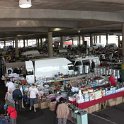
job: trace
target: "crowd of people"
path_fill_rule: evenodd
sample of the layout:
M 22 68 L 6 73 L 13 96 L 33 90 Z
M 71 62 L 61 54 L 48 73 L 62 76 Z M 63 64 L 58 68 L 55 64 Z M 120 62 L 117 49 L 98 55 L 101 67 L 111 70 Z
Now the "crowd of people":
M 24 88 L 25 88 L 23 84 L 19 84 L 15 83 L 9 78 L 8 78 L 5 83 L 6 87 L 7 87 L 7 91 L 5 95 L 5 106 L 4 104 L 5 113 L 9 116 L 11 123 L 12 124 L 16 124 L 17 114 L 18 113 L 22 111 L 22 110 L 24 111 L 25 109 L 29 109 L 31 112 L 32 108 L 35 113 L 36 111 L 36 105 L 38 101 L 38 100 L 41 96 L 41 93 L 40 95 L 37 87 L 35 84 L 30 85 L 26 91 L 26 94 Z M 58 122 L 58 124 L 66 124 L 68 116 L 70 111 L 68 106 L 68 102 L 67 104 L 66 99 L 61 97 L 56 105 L 56 109 L 53 111 L 55 111 Z
M 30 85 L 27 85 L 26 88 L 28 89 L 25 89 L 25 84 L 21 83 L 13 82 L 14 81 L 10 78 L 6 78 L 8 79 L 2 79 L 6 82 L 4 82 L 7 88 L 7 91 L 5 97 L 5 104 L 4 106 L 5 112 L 10 118 L 11 124 L 16 124 L 17 114 L 19 112 L 26 109 L 33 110 L 35 112 L 37 112 L 37 107 L 38 99 L 42 99 L 42 95 L 44 94 L 40 94 L 38 89 L 35 83 Z M 68 106 L 69 104 L 65 98 L 60 97 L 59 100 L 58 100 L 54 111 L 55 111 L 58 122 L 58 124 L 66 124 L 67 122 L 68 117 L 70 113 L 69 107 Z M 116 86 L 117 84 L 116 78 L 115 78 L 113 74 L 111 76 L 110 74 L 109 80 L 110 86 Z M 68 90 L 67 95 L 70 94 L 72 86 L 68 84 L 67 87 L 63 87 L 66 88 L 63 90 Z M 92 61 L 91 66 L 91 71 L 94 72 L 95 65 L 94 61 Z

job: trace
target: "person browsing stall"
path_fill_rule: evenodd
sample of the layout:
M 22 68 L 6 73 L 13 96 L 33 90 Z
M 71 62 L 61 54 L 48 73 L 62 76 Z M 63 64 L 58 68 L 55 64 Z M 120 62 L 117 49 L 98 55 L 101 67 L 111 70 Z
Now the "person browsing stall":
M 20 89 L 19 90 L 19 85 L 17 85 L 15 90 L 13 92 L 13 98 L 15 102 L 15 106 L 18 111 L 21 111 L 22 107 L 22 93 Z
M 31 84 L 33 85 L 29 88 L 29 92 L 30 102 L 30 110 L 31 110 L 33 106 L 34 108 L 34 112 L 36 112 L 36 108 L 35 104 L 37 103 L 37 97 L 39 92 L 36 86 L 34 85 L 36 84 Z
M 58 104 L 56 112 L 58 120 L 58 124 L 66 124 L 67 123 L 67 119 L 69 114 L 69 109 L 68 104 L 67 104 L 65 99 L 61 97 L 59 100 L 59 104 Z
M 8 91 L 12 91 L 13 92 L 15 90 L 15 86 L 13 82 L 9 79 L 7 79 L 6 87 L 8 88 Z
M 116 86 L 117 85 L 117 81 L 114 75 L 112 73 L 109 78 L 109 82 L 111 86 Z

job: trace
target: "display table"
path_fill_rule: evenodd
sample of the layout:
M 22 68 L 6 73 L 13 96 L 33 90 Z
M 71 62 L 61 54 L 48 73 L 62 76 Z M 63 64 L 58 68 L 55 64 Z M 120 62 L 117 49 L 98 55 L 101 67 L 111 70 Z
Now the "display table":
M 124 97 L 124 91 L 120 91 L 122 92 L 115 93 L 107 96 L 105 96 L 99 99 L 86 102 L 78 104 L 76 104 L 78 108 L 83 109 L 87 108 L 96 104 L 102 103 L 105 102 L 110 99 L 114 99 L 120 97 Z
M 97 104 L 103 103 L 111 99 L 115 99 L 119 97 L 124 97 L 124 91 L 120 91 L 122 92 L 119 92 L 109 95 L 103 97 L 99 99 L 86 102 L 78 104 L 78 103 L 75 102 L 77 101 L 70 102 L 75 105 L 79 108 L 81 109 L 85 109 L 89 107 L 93 106 Z

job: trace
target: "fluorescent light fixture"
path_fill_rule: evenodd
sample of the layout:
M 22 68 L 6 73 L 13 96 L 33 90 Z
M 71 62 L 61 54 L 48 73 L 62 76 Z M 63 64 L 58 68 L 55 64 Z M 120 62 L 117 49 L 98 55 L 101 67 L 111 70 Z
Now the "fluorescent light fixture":
M 82 31 L 78 30 L 78 34 L 79 33 Z
M 19 0 L 19 7 L 22 8 L 30 8 L 32 6 L 31 1 L 32 0 Z
M 60 28 L 54 28 L 53 31 L 59 31 L 63 29 Z

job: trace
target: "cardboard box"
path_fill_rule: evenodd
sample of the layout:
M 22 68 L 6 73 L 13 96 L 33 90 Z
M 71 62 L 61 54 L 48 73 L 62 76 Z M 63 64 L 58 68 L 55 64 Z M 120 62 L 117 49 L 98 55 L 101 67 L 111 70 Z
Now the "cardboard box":
M 39 108 L 39 104 L 37 104 L 39 103 L 35 104 L 35 108 Z
M 112 99 L 108 100 L 108 106 L 115 106 L 116 104 L 116 99 Z
M 48 102 L 41 102 L 40 101 L 39 106 L 40 109 L 44 109 L 48 108 Z
M 116 97 L 116 105 L 121 104 L 123 102 L 123 98 L 122 97 L 118 97 L 117 99 Z
M 96 111 L 96 109 L 95 105 L 93 106 L 88 107 L 88 113 L 92 113 Z
M 122 97 L 122 103 L 124 103 L 124 97 Z
M 100 109 L 100 104 L 96 104 L 95 107 L 95 111 L 99 111 L 101 108 Z

